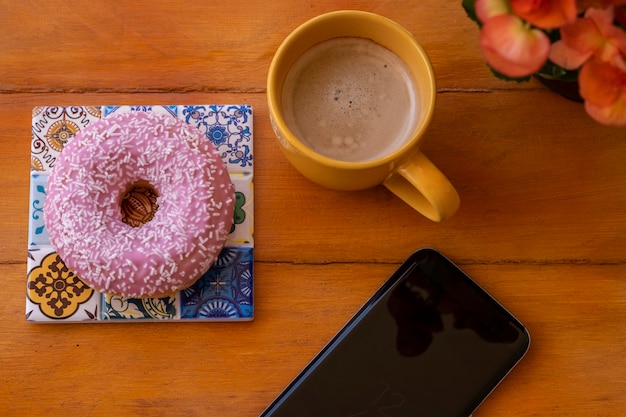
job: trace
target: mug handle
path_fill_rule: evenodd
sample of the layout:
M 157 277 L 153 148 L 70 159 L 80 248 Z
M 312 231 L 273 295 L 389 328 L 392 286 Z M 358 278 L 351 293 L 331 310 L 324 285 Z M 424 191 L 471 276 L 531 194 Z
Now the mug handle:
M 411 160 L 395 169 L 383 184 L 387 188 L 424 216 L 434 221 L 439 222 L 446 220 L 456 212 L 460 203 L 458 193 L 450 182 L 443 174 L 422 152 L 418 152 Z

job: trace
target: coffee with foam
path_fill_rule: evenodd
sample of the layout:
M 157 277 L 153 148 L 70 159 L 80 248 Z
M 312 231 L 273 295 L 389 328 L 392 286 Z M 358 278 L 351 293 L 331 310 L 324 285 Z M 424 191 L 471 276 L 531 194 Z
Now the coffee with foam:
M 351 37 L 342 37 L 325 41 L 312 47 L 298 59 L 288 73 L 283 89 L 282 110 L 288 127 L 302 143 L 317 153 L 337 160 L 353 162 L 374 160 L 388 154 L 402 146 L 411 136 L 416 127 L 418 106 L 416 88 L 407 65 L 390 50 L 368 39 Z

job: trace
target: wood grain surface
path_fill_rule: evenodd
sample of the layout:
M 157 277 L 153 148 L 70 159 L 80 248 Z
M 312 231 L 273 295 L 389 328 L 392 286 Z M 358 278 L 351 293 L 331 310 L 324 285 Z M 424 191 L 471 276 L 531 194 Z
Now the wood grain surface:
M 537 82 L 509 83 L 494 78 L 481 59 L 475 25 L 467 18 L 458 0 L 398 1 L 193 1 L 5 1 L 0 1 L 0 191 L 0 278 L 0 416 L 257 416 L 410 253 L 423 246 L 434 246 L 459 264 L 528 326 L 533 342 L 529 354 L 474 415 L 480 416 L 626 416 L 626 130 L 600 126 L 587 116 L 582 105 L 562 98 Z M 178 323 L 38 325 L 26 322 L 24 315 L 27 243 L 31 109 L 40 105 L 186 104 L 207 103 L 251 103 L 255 113 L 255 320 L 247 323 Z M 422 149 L 456 186 L 461 197 L 461 210 L 449 221 L 438 225 L 423 218 L 382 187 L 351 193 L 326 190 L 301 177 L 281 155 L 267 116 L 265 82 L 269 63 L 279 43 L 299 24 L 321 13 L 341 9 L 361 9 L 385 15 L 409 29 L 429 53 L 438 79 L 437 111 Z

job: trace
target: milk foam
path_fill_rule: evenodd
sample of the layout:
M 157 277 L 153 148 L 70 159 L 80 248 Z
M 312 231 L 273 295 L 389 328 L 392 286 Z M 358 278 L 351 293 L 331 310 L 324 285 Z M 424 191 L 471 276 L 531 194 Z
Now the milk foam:
M 375 159 L 391 152 L 401 146 L 416 128 L 417 95 L 410 71 L 404 62 L 392 52 L 371 40 L 345 37 L 328 40 L 316 45 L 300 57 L 289 71 L 283 90 L 283 111 L 286 123 L 295 135 L 307 146 L 319 154 L 343 161 L 365 161 Z

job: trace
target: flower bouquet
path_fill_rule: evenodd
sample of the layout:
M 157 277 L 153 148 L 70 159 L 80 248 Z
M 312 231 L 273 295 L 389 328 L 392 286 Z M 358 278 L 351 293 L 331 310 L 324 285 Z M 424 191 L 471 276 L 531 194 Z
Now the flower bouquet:
M 483 56 L 494 73 L 501 78 L 520 81 L 527 80 L 533 75 L 549 79 L 578 82 L 580 95 L 590 116 L 602 124 L 626 127 L 626 0 L 461 0 L 468 16 L 477 22 L 480 28 L 480 45 Z

